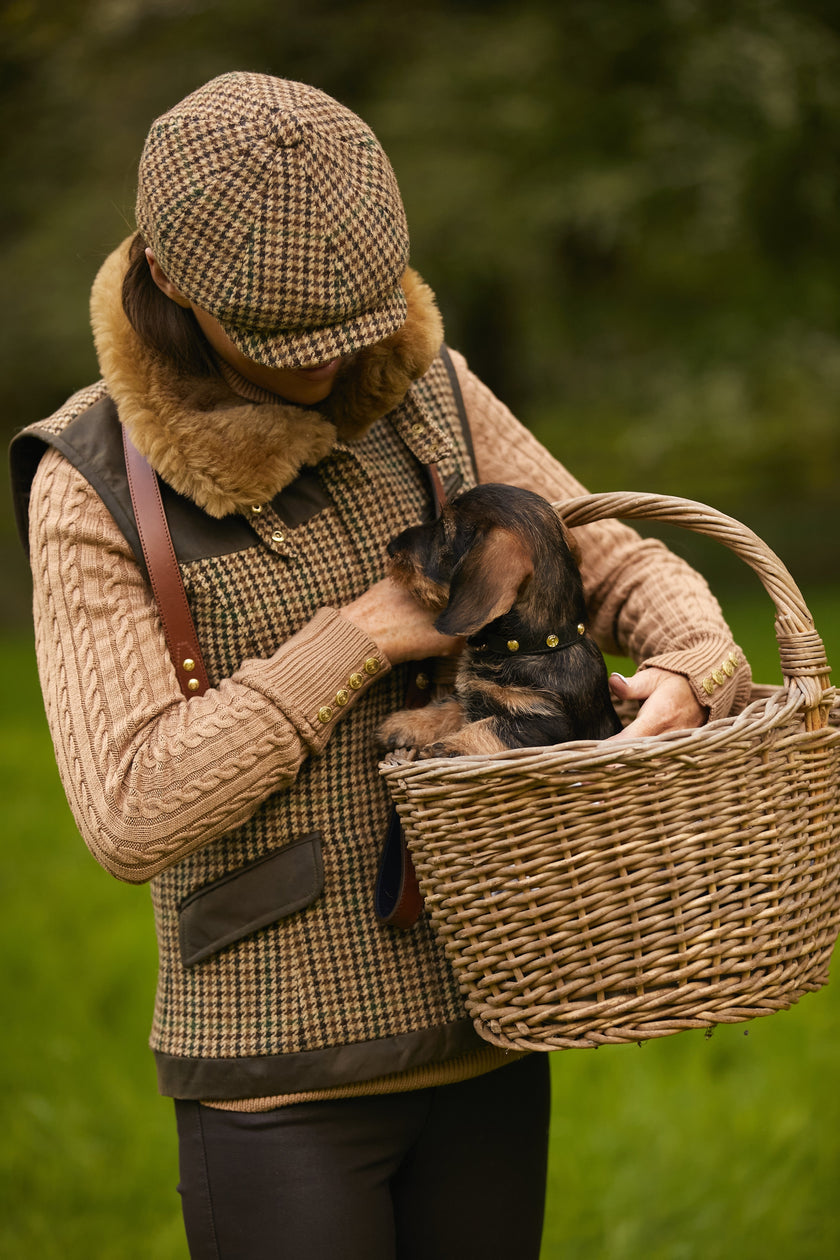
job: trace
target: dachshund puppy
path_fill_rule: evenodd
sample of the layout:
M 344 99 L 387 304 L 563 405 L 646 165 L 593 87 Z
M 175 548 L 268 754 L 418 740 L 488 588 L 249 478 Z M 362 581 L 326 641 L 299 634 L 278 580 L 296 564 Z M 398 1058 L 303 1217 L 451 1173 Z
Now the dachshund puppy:
M 575 544 L 554 508 L 538 494 L 506 485 L 484 484 L 455 497 L 435 521 L 406 529 L 388 544 L 391 575 L 424 605 L 440 613 L 434 624 L 441 633 L 467 638 L 458 669 L 453 695 L 422 708 L 395 712 L 381 726 L 378 737 L 385 748 L 419 748 L 421 758 L 495 752 L 510 747 L 540 746 L 580 739 L 602 739 L 622 729 L 610 699 L 605 662 L 595 642 L 586 633 L 586 612 Z

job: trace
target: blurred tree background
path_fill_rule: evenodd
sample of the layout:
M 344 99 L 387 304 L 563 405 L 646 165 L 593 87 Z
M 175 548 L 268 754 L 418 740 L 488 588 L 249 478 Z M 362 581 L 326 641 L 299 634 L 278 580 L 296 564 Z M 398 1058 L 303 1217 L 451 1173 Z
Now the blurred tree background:
M 412 229 L 412 261 L 438 293 L 450 341 L 508 404 L 591 489 L 650 489 L 705 500 L 750 523 L 778 550 L 801 583 L 833 580 L 837 559 L 836 479 L 840 398 L 840 309 L 834 272 L 840 241 L 840 6 L 825 0 L 492 0 L 481 3 L 428 0 L 200 0 L 7 0 L 0 11 L 0 257 L 4 282 L 0 382 L 5 439 L 98 375 L 87 326 L 87 294 L 100 260 L 132 227 L 136 162 L 150 121 L 204 80 L 229 68 L 261 70 L 317 84 L 359 112 L 375 129 L 397 169 Z M 8 581 L 2 616 L 12 628 L 28 622 L 28 583 L 4 488 L 0 541 Z

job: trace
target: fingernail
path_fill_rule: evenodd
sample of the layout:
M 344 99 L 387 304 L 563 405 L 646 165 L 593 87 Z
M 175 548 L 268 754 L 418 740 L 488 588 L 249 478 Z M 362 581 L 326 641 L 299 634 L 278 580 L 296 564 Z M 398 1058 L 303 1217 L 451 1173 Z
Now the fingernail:
M 628 679 L 622 674 L 617 671 L 612 671 L 610 677 L 615 677 L 619 679 L 626 684 L 628 683 Z

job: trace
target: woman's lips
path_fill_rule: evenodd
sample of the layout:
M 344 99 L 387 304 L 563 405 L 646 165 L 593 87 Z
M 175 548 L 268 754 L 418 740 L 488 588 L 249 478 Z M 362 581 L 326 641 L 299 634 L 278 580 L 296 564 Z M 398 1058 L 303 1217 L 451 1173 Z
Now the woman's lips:
M 308 367 L 302 367 L 294 370 L 296 375 L 311 381 L 317 381 L 327 379 L 337 371 L 341 361 L 339 357 L 327 363 Z

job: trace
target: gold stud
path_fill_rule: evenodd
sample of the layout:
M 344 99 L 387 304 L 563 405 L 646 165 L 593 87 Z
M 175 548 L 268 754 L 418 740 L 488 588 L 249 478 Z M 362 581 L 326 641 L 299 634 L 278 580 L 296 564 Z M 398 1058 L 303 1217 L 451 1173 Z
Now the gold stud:
M 255 515 L 258 515 L 262 513 L 263 509 L 262 505 L 252 505 L 250 509 L 251 513 Z
M 319 721 L 323 724 L 329 723 L 333 715 L 333 711 L 331 707 L 327 706 L 323 706 L 318 712 L 317 716 Z
M 189 678 L 187 685 L 188 689 L 193 692 L 198 690 L 200 685 L 198 678 Z
M 415 682 L 418 689 L 423 690 L 428 689 L 430 685 L 430 679 L 426 674 L 421 672 L 417 676 Z
M 559 641 L 558 636 L 554 634 L 547 635 L 546 644 L 549 648 L 554 648 L 558 645 Z
M 510 652 L 514 653 L 518 651 L 520 646 L 519 641 L 512 639 L 507 642 L 507 647 Z
M 271 541 L 276 544 L 279 544 L 283 542 L 285 537 L 282 531 L 277 530 L 272 533 L 271 537 Z
M 192 672 L 195 668 L 195 661 L 191 658 L 186 658 L 182 664 L 183 669 L 187 672 Z
M 582 636 L 586 633 L 586 628 L 585 623 L 580 622 L 576 627 L 578 636 Z

